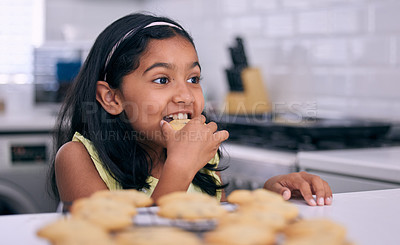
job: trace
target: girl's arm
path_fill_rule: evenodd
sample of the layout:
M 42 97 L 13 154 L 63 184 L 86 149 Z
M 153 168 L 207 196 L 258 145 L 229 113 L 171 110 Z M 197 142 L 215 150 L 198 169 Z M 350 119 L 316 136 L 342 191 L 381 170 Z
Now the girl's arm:
M 155 189 L 152 195 L 153 200 L 157 201 L 156 200 L 164 194 L 176 191 L 186 191 L 188 188 L 194 177 L 194 175 L 187 175 L 187 173 L 183 171 L 181 173 L 179 170 L 179 166 L 174 167 L 172 163 L 167 163 L 167 161 L 163 169 L 163 172 Z M 225 202 L 226 200 L 225 190 L 222 188 L 221 198 L 221 202 Z M 218 171 L 217 174 L 221 180 L 221 177 Z
M 79 198 L 87 197 L 96 191 L 107 189 L 107 187 L 101 178 L 95 167 L 95 166 L 89 154 L 83 144 L 79 142 L 69 142 L 65 144 L 58 150 L 55 161 L 55 172 L 57 185 L 61 201 L 66 202 L 71 202 Z
M 187 190 L 195 175 L 195 173 L 193 174 L 189 173 L 183 169 L 178 165 L 186 163 L 181 160 L 182 159 L 177 159 L 167 158 L 157 185 L 154 190 L 151 196 L 155 203 L 157 203 L 158 198 L 166 194 L 176 191 L 185 191 Z

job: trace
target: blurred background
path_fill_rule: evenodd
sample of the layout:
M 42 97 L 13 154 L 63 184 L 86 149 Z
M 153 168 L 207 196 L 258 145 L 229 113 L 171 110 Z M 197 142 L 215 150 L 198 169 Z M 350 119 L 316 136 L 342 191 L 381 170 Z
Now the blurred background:
M 202 67 L 203 89 L 207 103 L 206 108 L 212 118 L 231 131 L 231 139 L 226 145 L 227 157 L 226 163 L 231 165 L 223 178 L 231 183 L 230 188 L 258 188 L 267 177 L 299 170 L 305 170 L 319 174 L 330 180 L 336 192 L 352 191 L 400 187 L 398 154 L 400 110 L 400 2 L 392 0 L 113 0 L 0 0 L 0 213 L 51 212 L 56 204 L 43 193 L 46 179 L 46 170 L 52 147 L 51 134 L 57 112 L 66 90 L 79 69 L 96 37 L 111 22 L 131 12 L 144 11 L 167 16 L 181 23 L 194 38 Z M 236 89 L 226 72 L 236 62 L 231 48 L 237 44 L 237 37 L 241 37 L 248 67 L 256 69 L 265 101 L 270 106 L 263 112 L 243 119 L 243 115 L 232 115 L 224 109 L 231 101 L 227 97 L 231 92 L 248 93 L 245 88 Z

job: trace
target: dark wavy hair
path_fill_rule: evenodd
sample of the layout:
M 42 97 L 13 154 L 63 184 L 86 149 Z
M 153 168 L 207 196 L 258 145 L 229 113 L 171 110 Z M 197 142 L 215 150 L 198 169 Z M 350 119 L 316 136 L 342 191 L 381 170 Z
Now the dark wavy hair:
M 136 137 L 126 137 L 137 135 L 124 112 L 116 116 L 106 112 L 96 99 L 96 87 L 97 81 L 106 79 L 111 88 L 119 88 L 122 82 L 123 77 L 129 74 L 139 67 L 139 60 L 151 39 L 156 39 L 160 40 L 170 38 L 178 35 L 186 39 L 195 47 L 192 37 L 177 23 L 168 18 L 139 13 L 128 15 L 117 20 L 110 25 L 98 36 L 89 53 L 87 58 L 72 85 L 61 108 L 58 118 L 55 136 L 55 152 L 64 144 L 72 139 L 74 133 L 78 132 L 92 142 L 105 168 L 118 183 L 125 189 L 140 189 L 149 187 L 147 180 L 150 175 L 153 164 L 148 152 L 139 144 Z M 214 177 L 199 171 L 195 176 L 192 183 L 201 188 L 203 192 L 216 196 L 217 190 L 223 188 L 227 185 L 220 185 Z M 50 168 L 50 181 L 51 189 L 55 197 L 60 198 L 56 183 L 55 162 L 53 158 Z M 135 33 L 122 41 L 111 57 L 105 68 L 106 60 L 114 45 L 133 29 L 135 29 Z M 167 25 L 160 25 L 149 28 L 142 28 L 151 23 L 160 21 L 170 23 L 180 28 Z M 214 171 L 224 170 L 208 164 L 203 168 Z

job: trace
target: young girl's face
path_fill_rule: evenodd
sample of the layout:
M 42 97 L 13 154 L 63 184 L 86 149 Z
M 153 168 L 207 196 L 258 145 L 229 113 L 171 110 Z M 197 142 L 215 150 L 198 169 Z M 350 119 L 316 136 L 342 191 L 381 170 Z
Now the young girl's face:
M 135 71 L 124 77 L 121 89 L 123 104 L 126 113 L 135 131 L 140 133 L 139 141 L 158 145 L 165 148 L 165 140 L 161 132 L 160 121 L 163 119 L 169 121 L 178 118 L 193 118 L 201 115 L 204 105 L 204 99 L 201 87 L 199 83 L 201 71 L 196 51 L 192 44 L 184 38 L 179 36 L 161 40 L 151 39 L 146 50 L 140 59 L 140 65 Z

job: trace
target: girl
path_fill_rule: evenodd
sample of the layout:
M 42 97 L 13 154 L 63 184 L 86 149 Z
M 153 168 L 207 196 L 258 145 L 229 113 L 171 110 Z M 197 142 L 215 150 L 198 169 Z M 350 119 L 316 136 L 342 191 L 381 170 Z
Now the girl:
M 61 110 L 58 123 L 57 144 L 58 151 L 51 168 L 53 192 L 64 202 L 70 202 L 103 189 L 136 189 L 146 192 L 156 201 L 161 196 L 174 191 L 185 191 L 204 192 L 224 201 L 223 185 L 220 180 L 217 166 L 219 161 L 219 145 L 229 137 L 228 131 L 217 131 L 217 125 L 212 122 L 206 124 L 202 111 L 204 107 L 204 100 L 200 83 L 201 68 L 192 38 L 179 24 L 167 18 L 141 14 L 131 14 L 116 21 L 106 28 L 97 38 Z M 303 172 L 273 177 L 265 183 L 265 188 L 282 194 L 286 200 L 298 191 L 310 205 L 319 205 L 330 204 L 332 193 L 327 183 L 316 176 Z M 179 118 L 192 119 L 182 130 L 176 131 L 166 122 Z M 318 202 L 314 200 L 312 194 L 316 194 Z

